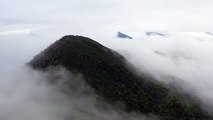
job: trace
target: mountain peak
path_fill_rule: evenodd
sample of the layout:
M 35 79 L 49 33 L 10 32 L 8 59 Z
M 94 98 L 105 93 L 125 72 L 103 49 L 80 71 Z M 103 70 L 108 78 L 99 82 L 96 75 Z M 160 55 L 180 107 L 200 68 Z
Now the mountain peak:
M 69 35 L 64 37 L 57 41 L 32 59 L 28 65 L 38 70 L 47 70 L 48 67 L 61 66 L 65 67 L 68 71 L 82 74 L 86 82 L 89 86 L 95 90 L 96 94 L 103 98 L 108 102 L 112 104 L 121 103 L 125 105 L 125 111 L 134 111 L 147 114 L 153 114 L 159 116 L 161 119 L 166 120 L 183 119 L 192 120 L 196 119 L 203 120 L 207 120 L 209 117 L 207 113 L 200 108 L 200 106 L 190 99 L 174 91 L 167 88 L 162 84 L 156 81 L 153 77 L 144 75 L 138 76 L 127 66 L 125 58 L 116 52 L 108 48 L 89 38 L 78 36 Z

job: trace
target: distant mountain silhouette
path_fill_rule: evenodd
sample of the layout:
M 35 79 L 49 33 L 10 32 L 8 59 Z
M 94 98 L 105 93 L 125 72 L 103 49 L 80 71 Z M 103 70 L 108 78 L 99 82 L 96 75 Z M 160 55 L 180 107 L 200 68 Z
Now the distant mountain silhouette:
M 146 35 L 149 36 L 165 36 L 165 34 L 157 32 L 146 32 Z
M 211 32 L 206 32 L 206 34 L 213 36 L 213 33 Z
M 125 58 L 111 49 L 107 48 L 93 40 L 92 39 L 80 36 L 73 36 L 69 35 L 71 36 L 66 36 L 57 41 L 46 49 L 36 56 L 27 64 L 38 70 L 47 70 L 48 67 L 52 66 L 52 67 L 60 65 L 71 71 L 69 72 L 80 73 L 84 76 L 86 83 L 94 89 L 96 93 L 107 101 L 112 104 L 123 103 L 126 111 L 134 111 L 139 112 L 143 114 L 153 114 L 158 116 L 162 120 L 210 120 L 209 114 L 200 108 L 200 106 L 193 101 L 172 90 L 169 89 L 162 84 L 157 82 L 152 77 L 144 75 L 138 76 L 132 72 L 129 68 L 126 63 L 127 62 Z
M 193 58 L 184 54 L 185 53 L 177 52 L 172 53 L 174 54 L 169 54 L 159 51 L 155 50 L 154 53 L 161 56 L 173 59 L 173 60 L 177 60 L 181 58 L 187 60 L 193 60 Z
M 37 34 L 32 32 L 27 34 L 30 36 L 36 37 L 40 35 Z
M 133 38 L 123 33 L 119 32 L 118 31 L 117 36 L 118 38 L 122 38 L 133 39 Z

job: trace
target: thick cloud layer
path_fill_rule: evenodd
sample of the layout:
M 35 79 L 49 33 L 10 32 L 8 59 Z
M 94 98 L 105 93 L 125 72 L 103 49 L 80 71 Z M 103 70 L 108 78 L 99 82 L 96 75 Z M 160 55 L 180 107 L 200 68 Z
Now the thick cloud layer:
M 133 120 L 131 119 L 140 120 L 149 120 L 153 119 L 136 113 L 127 113 L 121 110 L 110 105 L 106 104 L 96 97 L 91 88 L 85 84 L 81 75 L 74 74 L 68 73 L 65 69 L 61 68 L 56 68 L 44 73 L 36 71 L 26 67 L 17 67 L 16 69 L 12 69 L 2 70 L 1 68 L 0 75 L 2 76 L 0 82 L 1 91 L 0 92 L 0 113 L 1 119 L 6 120 L 56 120 L 67 120 L 71 119 L 80 120 L 86 120 L 90 119 L 97 120 Z M 52 84 L 46 81 L 50 81 L 55 82 Z
M 175 83 L 175 85 L 181 88 L 184 92 L 187 92 L 196 96 L 201 100 L 203 105 L 204 104 L 209 107 L 213 107 L 213 98 L 212 91 L 213 91 L 212 87 L 213 83 L 212 80 L 213 76 L 211 73 L 213 64 L 212 62 L 213 58 L 212 53 L 213 55 L 213 49 L 211 45 L 213 44 L 213 37 L 208 35 L 205 33 L 195 33 L 191 32 L 183 33 L 179 32 L 175 33 L 176 32 L 171 32 L 169 36 L 164 37 L 158 36 L 154 36 L 150 37 L 144 36 L 139 39 L 129 40 L 124 40 L 104 41 L 103 43 L 118 51 L 123 55 L 137 68 L 141 71 L 152 75 L 156 77 L 161 81 L 167 83 L 165 84 L 170 84 Z M 173 79 L 174 76 L 177 79 Z
M 54 41 L 54 36 L 33 36 L 24 34 L 20 35 L 6 35 L 2 36 L 2 44 L 0 44 L 1 57 L 0 64 L 1 64 L 0 75 L 2 76 L 0 80 L 1 84 L 0 116 L 3 116 L 5 120 L 10 120 L 17 119 L 23 120 L 28 119 L 55 120 L 63 120 L 70 117 L 78 119 L 82 119 L 90 117 L 96 119 L 104 119 L 108 120 L 115 119 L 149 119 L 136 113 L 128 114 L 125 112 L 111 106 L 107 105 L 106 109 L 96 105 L 103 102 L 98 101 L 90 88 L 83 83 L 75 82 L 84 79 L 79 75 L 73 75 L 66 72 L 63 68 L 54 70 L 47 73 L 36 72 L 28 68 L 25 68 L 24 65 L 27 61 L 31 60 L 33 56 L 45 48 Z M 182 91 L 195 96 L 200 100 L 204 108 L 212 111 L 213 104 L 212 87 L 212 79 L 213 77 L 211 73 L 213 64 L 211 62 L 213 58 L 211 55 L 213 50 L 211 46 L 213 37 L 205 33 L 196 33 L 192 32 L 188 33 L 175 32 L 171 32 L 166 36 L 146 36 L 144 33 L 139 36 L 132 34 L 135 39 L 120 39 L 115 37 L 114 34 L 106 33 L 107 38 L 100 35 L 95 36 L 97 41 L 117 51 L 126 57 L 128 61 L 136 67 L 140 75 L 142 72 L 153 75 L 161 81 L 179 87 Z M 68 96 L 60 91 L 64 91 L 63 81 L 69 80 L 73 81 L 73 86 L 76 86 Z M 43 82 L 49 79 L 59 79 L 63 82 L 59 82 L 56 86 L 47 84 Z M 89 95 L 85 95 L 85 91 L 89 91 Z M 178 79 L 170 79 L 173 77 Z M 69 96 L 75 96 L 70 98 Z
M 81 110 L 88 112 L 87 116 L 93 116 L 97 119 L 105 117 L 104 119 L 123 119 L 125 115 L 131 117 L 133 116 L 116 110 L 107 110 L 98 113 L 99 109 L 95 105 L 94 96 L 79 98 L 71 99 L 62 94 L 54 87 L 37 81 L 42 81 L 46 80 L 47 74 L 35 72 L 27 68 L 23 68 L 24 64 L 33 58 L 38 53 L 56 40 L 65 35 L 70 34 L 84 35 L 92 38 L 124 55 L 138 70 L 153 75 L 168 84 L 174 83 L 182 88 L 182 90 L 198 97 L 204 106 L 209 106 L 212 111 L 213 104 L 213 93 L 212 70 L 213 63 L 212 50 L 213 38 L 211 34 L 206 34 L 207 31 L 211 32 L 213 27 L 212 8 L 213 1 L 209 0 L 136 0 L 132 1 L 124 0 L 106 0 L 108 1 L 92 0 L 83 1 L 75 0 L 60 0 L 56 1 L 46 0 L 45 1 L 39 0 L 0 0 L 0 7 L 0 75 L 2 76 L 0 80 L 0 85 L 2 89 L 0 93 L 0 116 L 7 120 L 19 119 L 22 120 L 34 119 L 49 120 L 55 120 L 65 119 L 70 111 L 76 110 L 72 117 L 77 118 L 82 115 Z M 119 31 L 124 32 L 134 38 L 133 40 L 117 39 L 115 34 Z M 155 31 L 162 32 L 167 35 L 165 37 L 155 36 L 147 36 L 143 33 L 151 31 Z M 180 79 L 169 79 L 164 76 L 172 76 Z M 85 106 L 88 106 L 92 112 L 86 110 Z M 76 79 L 76 75 L 71 75 L 71 78 Z M 202 31 L 200 32 L 185 32 L 187 31 Z M 184 32 L 173 32 L 175 31 L 186 31 Z M 81 103 L 91 103 L 85 105 Z

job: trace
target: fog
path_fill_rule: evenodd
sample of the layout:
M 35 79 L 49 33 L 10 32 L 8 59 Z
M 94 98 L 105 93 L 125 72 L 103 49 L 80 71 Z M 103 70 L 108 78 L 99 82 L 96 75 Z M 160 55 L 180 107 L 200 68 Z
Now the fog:
M 59 68 L 45 73 L 35 71 L 25 66 L 34 56 L 64 35 L 82 35 L 93 39 L 123 55 L 132 65 L 136 67 L 138 73 L 145 73 L 156 77 L 159 81 L 177 86 L 184 92 L 196 96 L 204 108 L 212 111 L 213 103 L 213 84 L 212 80 L 213 62 L 213 36 L 205 32 L 211 32 L 213 27 L 212 8 L 213 1 L 209 0 L 135 0 L 131 1 L 125 0 L 89 0 L 85 1 L 73 0 L 57 0 L 59 1 L 41 0 L 0 0 L 0 74 L 1 75 L 0 82 L 0 119 L 7 120 L 27 120 L 31 119 L 50 120 L 83 119 L 105 119 L 103 120 L 135 119 L 139 120 L 156 119 L 151 116 L 146 116 L 136 113 L 127 113 L 119 109 L 108 105 L 104 110 L 102 105 L 96 105 L 101 103 L 93 92 L 83 81 L 83 76 L 69 73 L 63 68 Z M 60 83 L 53 85 L 47 84 L 46 81 L 54 78 L 55 75 L 60 76 L 58 79 L 65 81 L 69 79 L 79 87 L 72 89 L 73 93 L 65 94 Z M 117 31 L 123 32 L 132 37 L 133 40 L 116 38 Z M 147 36 L 144 32 L 161 32 L 167 36 Z M 90 93 L 85 95 L 85 91 Z M 54 74 L 53 78 L 49 75 Z
M 45 36 L 37 36 L 26 34 L 11 34 L 9 35 L 2 35 L 0 51 L 1 58 L 0 63 L 1 67 L 0 72 L 1 77 L 0 82 L 1 93 L 0 108 L 0 115 L 3 120 L 23 120 L 32 119 L 51 120 L 82 119 L 94 119 L 117 120 L 122 119 L 130 120 L 132 119 L 143 120 L 158 119 L 152 116 L 145 116 L 138 113 L 127 113 L 118 107 L 114 107 L 102 101 L 99 101 L 98 96 L 93 93 L 93 89 L 85 84 L 83 78 L 80 74 L 73 74 L 60 67 L 45 73 L 33 70 L 24 65 L 37 54 L 56 40 L 61 38 L 47 35 Z M 116 38 L 116 33 L 105 33 L 107 37 L 102 38 L 102 35 L 93 36 L 92 38 L 104 45 L 116 51 L 121 54 L 137 69 L 139 74 L 144 73 L 154 76 L 158 80 L 167 84 L 172 84 L 181 88 L 181 91 L 192 95 L 199 99 L 204 109 L 212 111 L 213 103 L 212 87 L 213 85 L 212 80 L 213 76 L 211 73 L 213 56 L 211 56 L 213 49 L 211 46 L 213 37 L 203 32 L 167 32 L 168 35 L 163 37 L 159 36 L 147 36 L 141 31 L 141 35 L 132 33 L 131 36 L 135 39 L 124 39 Z M 47 80 L 54 81 L 55 79 L 60 82 L 52 84 L 47 84 Z M 69 81 L 72 89 L 67 91 L 67 86 L 64 84 Z M 172 80 L 170 76 L 178 78 Z
M 18 67 L 16 68 L 14 67 L 6 70 L 1 69 L 0 73 L 1 77 L 0 85 L 1 89 L 0 94 L 0 115 L 2 120 L 62 120 L 68 120 L 72 119 L 77 120 L 86 120 L 90 119 L 97 120 L 133 120 L 131 119 L 140 120 L 151 120 L 155 119 L 154 116 L 147 117 L 138 113 L 127 113 L 118 107 L 114 107 L 102 101 L 98 96 L 94 94 L 93 90 L 84 82 L 82 75 L 78 74 L 72 74 L 62 67 L 58 67 L 51 70 L 47 72 L 41 72 L 33 70 L 27 67 Z M 51 85 L 49 81 L 51 81 Z
M 149 37 L 141 35 L 141 39 L 127 40 L 129 39 L 124 40 L 120 39 L 108 42 L 102 42 L 112 48 L 117 50 L 120 54 L 124 55 L 140 72 L 144 72 L 151 75 L 156 77 L 160 81 L 166 84 L 175 84 L 172 86 L 178 86 L 179 90 L 196 96 L 206 108 L 208 106 L 211 111 L 213 106 L 213 97 L 212 93 L 213 89 L 213 84 L 212 80 L 213 76 L 211 73 L 213 64 L 212 62 L 213 58 L 212 54 L 213 52 L 212 44 L 213 37 L 201 32 L 170 32 L 168 36 L 163 37 L 159 36 L 153 36 Z

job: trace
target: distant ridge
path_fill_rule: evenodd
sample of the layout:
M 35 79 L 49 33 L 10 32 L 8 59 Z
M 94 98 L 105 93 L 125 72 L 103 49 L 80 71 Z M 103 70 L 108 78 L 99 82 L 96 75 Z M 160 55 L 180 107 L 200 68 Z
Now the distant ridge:
M 122 38 L 133 39 L 133 38 L 123 33 L 119 32 L 118 31 L 117 36 L 118 38 Z
M 146 32 L 146 35 L 149 36 L 167 36 L 165 34 L 157 32 Z
M 213 33 L 211 32 L 206 32 L 206 34 L 213 36 Z

